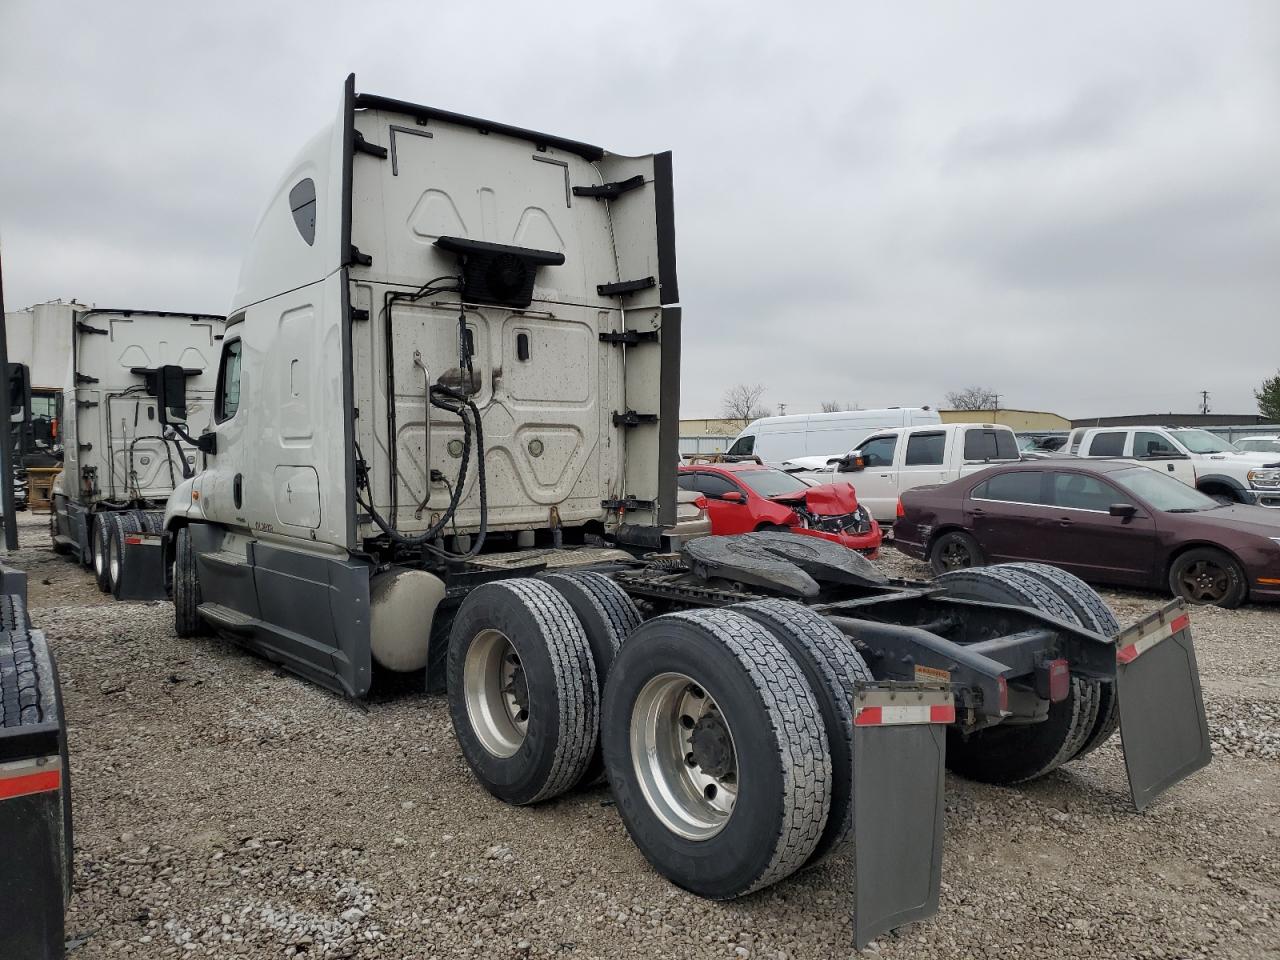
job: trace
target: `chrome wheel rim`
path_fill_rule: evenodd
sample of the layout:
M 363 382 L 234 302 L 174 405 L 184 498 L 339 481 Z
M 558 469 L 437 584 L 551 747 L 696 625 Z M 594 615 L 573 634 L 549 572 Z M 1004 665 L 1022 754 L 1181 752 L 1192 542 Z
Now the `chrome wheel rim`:
M 118 582 L 120 574 L 121 562 L 121 558 L 120 554 L 121 548 L 119 541 L 112 539 L 108 545 L 108 566 L 110 583 L 114 587 Z
M 527 734 L 529 715 L 528 688 L 520 658 L 506 635 L 495 629 L 485 629 L 476 634 L 468 648 L 464 664 L 463 689 L 468 718 L 473 731 L 485 750 L 501 759 L 513 756 L 519 749 Z
M 723 830 L 732 815 L 739 789 L 737 756 L 731 728 L 713 698 L 694 679 L 680 673 L 663 673 L 650 680 L 641 690 L 633 706 L 630 728 L 630 745 L 635 775 L 651 811 L 675 834 L 694 841 L 710 839 Z
M 92 550 L 95 573 L 101 576 L 104 571 L 104 558 L 102 554 L 101 543 L 101 535 L 97 534 L 93 538 Z

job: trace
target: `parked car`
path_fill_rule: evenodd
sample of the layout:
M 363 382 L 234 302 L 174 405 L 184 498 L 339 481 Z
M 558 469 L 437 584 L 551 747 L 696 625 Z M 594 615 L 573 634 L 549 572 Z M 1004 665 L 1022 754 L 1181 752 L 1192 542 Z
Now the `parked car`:
M 1254 436 L 1240 439 L 1233 442 L 1234 447 L 1243 452 L 1250 453 L 1280 454 L 1280 436 Z
M 1202 429 L 1147 426 L 1113 428 L 1089 428 L 1081 435 L 1078 449 L 1073 451 L 1081 457 L 1130 460 L 1169 474 L 1222 503 L 1245 503 L 1280 509 L 1280 455 L 1267 452 L 1243 452 L 1221 437 Z
M 827 483 L 843 481 L 856 487 L 859 502 L 882 524 L 894 522 L 899 497 L 903 492 L 922 485 L 943 483 L 982 469 L 996 462 L 1014 462 L 1020 459 L 1016 436 L 1009 427 L 990 424 L 942 424 L 931 426 L 878 431 L 843 457 L 830 458 L 824 465 L 805 460 L 795 465 L 817 468 L 798 473 Z
M 1280 514 L 1254 506 L 1223 505 L 1164 473 L 1140 465 L 1065 459 L 997 466 L 949 484 L 912 490 L 902 497 L 902 514 L 895 524 L 895 544 L 910 556 L 928 560 L 936 572 L 994 563 L 1031 561 L 1052 564 L 1089 581 L 1169 591 L 1192 602 L 1234 607 L 1246 600 L 1280 600 Z
M 738 434 L 727 452 L 734 456 L 754 455 L 773 465 L 797 457 L 815 456 L 826 457 L 837 456 L 857 445 L 869 435 L 883 429 L 923 424 L 938 424 L 942 421 L 937 411 L 926 407 L 901 407 L 767 417 L 752 422 Z
M 846 484 L 812 484 L 777 469 L 755 463 L 728 463 L 711 465 L 681 466 L 678 477 L 681 490 L 698 492 L 706 497 L 713 535 L 727 535 L 764 530 L 784 530 L 828 540 L 858 551 L 871 558 L 877 557 L 882 540 L 881 527 L 858 502 L 852 487 Z

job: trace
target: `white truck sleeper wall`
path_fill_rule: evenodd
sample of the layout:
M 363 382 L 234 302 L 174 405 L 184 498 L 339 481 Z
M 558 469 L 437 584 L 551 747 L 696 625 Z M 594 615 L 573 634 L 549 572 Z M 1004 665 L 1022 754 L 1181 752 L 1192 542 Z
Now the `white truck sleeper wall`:
M 357 697 L 368 690 L 371 657 L 397 669 L 420 669 L 426 662 L 426 631 L 448 570 L 489 541 L 579 542 L 590 533 L 656 549 L 677 505 L 679 332 L 669 154 L 620 158 L 591 145 L 356 92 L 349 77 L 338 120 L 309 143 L 278 186 L 254 234 L 225 338 L 208 469 L 172 499 L 166 523 L 171 532 L 190 523 L 206 620 L 233 631 L 292 668 Z M 372 557 L 385 566 L 381 578 L 409 577 L 416 590 L 371 589 Z M 388 630 L 402 637 L 393 651 L 386 644 Z M 403 635 L 415 620 L 422 637 Z

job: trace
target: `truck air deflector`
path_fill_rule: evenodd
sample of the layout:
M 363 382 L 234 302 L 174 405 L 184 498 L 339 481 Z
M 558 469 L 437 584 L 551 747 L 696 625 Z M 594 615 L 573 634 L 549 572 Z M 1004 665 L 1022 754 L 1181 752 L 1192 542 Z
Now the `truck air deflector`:
M 1124 756 L 1134 807 L 1141 812 L 1164 791 L 1209 763 L 1212 753 L 1189 622 L 1184 602 L 1178 599 L 1121 632 L 1116 639 L 1116 682 Z
M 945 687 L 910 687 L 898 684 L 859 684 L 855 694 L 853 740 L 853 785 L 855 886 L 853 920 L 855 946 L 860 949 L 879 935 L 902 925 L 932 916 L 938 910 L 943 846 L 945 730 L 955 711 L 954 700 Z
M 379 110 L 407 115 L 421 121 L 437 120 L 473 128 L 482 134 L 495 133 L 529 141 L 541 149 L 552 148 L 566 151 L 590 161 L 596 161 L 604 157 L 605 151 L 600 147 L 526 129 L 398 100 L 369 94 L 357 94 L 354 98 L 355 109 Z

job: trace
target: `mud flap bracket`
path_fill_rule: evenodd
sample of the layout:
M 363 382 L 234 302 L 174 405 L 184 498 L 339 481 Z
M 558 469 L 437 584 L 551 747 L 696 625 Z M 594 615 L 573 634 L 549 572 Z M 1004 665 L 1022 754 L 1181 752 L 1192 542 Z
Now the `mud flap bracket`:
M 853 778 L 855 886 L 853 924 L 855 946 L 860 949 L 879 935 L 904 924 L 930 917 L 938 911 L 942 862 L 946 725 L 954 720 L 954 698 L 945 686 L 896 683 L 859 684 L 854 697 Z
M 1119 633 L 1116 638 L 1116 692 L 1120 714 L 1120 729 L 1129 784 L 1135 809 L 1141 812 L 1164 791 L 1211 762 L 1211 746 L 1188 615 L 1184 601 L 1177 600 Z

